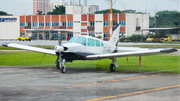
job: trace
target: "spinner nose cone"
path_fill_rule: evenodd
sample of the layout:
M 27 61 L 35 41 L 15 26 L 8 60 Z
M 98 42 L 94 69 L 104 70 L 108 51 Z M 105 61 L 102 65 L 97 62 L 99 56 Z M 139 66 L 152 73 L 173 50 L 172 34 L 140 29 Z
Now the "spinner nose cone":
M 69 48 L 67 48 L 63 46 L 56 45 L 54 49 L 56 53 L 57 52 L 62 52 L 67 50 Z

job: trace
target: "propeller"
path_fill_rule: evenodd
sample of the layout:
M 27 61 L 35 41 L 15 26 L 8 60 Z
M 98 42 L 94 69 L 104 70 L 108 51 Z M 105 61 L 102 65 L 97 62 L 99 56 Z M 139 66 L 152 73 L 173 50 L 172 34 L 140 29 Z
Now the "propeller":
M 61 33 L 59 29 L 58 34 L 58 47 L 56 49 L 59 53 L 59 57 L 58 55 L 59 59 L 59 65 L 60 69 L 62 69 L 61 62 L 61 52 L 64 50 L 62 46 L 61 45 Z
M 64 50 L 65 52 L 68 48 L 61 45 L 61 33 L 59 29 L 58 34 L 58 45 L 56 45 L 54 49 L 57 54 L 58 52 L 58 56 L 56 61 L 56 65 L 57 69 L 61 69 L 61 72 L 64 73 L 65 73 L 66 68 L 64 64 L 65 64 L 65 60 L 63 58 L 63 65 L 62 62 L 62 55 L 61 55 Z M 59 59 L 59 63 L 58 65 L 58 61 Z

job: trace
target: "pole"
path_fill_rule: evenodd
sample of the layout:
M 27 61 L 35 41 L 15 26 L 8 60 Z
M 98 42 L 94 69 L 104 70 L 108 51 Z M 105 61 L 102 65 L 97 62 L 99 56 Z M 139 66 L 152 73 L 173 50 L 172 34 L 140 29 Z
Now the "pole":
M 113 27 L 112 18 L 112 12 L 113 14 L 112 9 L 112 0 L 111 1 L 111 7 L 110 11 L 111 9 L 110 16 L 110 39 L 112 36 L 112 25 Z

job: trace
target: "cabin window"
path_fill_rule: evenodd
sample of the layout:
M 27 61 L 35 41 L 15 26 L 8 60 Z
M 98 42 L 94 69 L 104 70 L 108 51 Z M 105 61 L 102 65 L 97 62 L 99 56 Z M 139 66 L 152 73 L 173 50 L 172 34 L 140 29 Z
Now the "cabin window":
M 104 45 L 101 41 L 101 46 L 105 46 Z
M 100 47 L 100 41 L 96 40 L 96 47 Z
M 88 46 L 95 46 L 95 44 L 94 39 L 92 39 L 88 38 Z

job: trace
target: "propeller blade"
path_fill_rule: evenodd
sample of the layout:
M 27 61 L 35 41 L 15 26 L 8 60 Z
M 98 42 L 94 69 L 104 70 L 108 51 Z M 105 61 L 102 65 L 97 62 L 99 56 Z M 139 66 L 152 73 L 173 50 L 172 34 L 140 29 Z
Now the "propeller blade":
M 61 46 L 61 33 L 59 29 L 58 34 L 58 45 Z
M 59 29 L 58 34 L 58 45 L 61 46 L 61 33 Z M 59 52 L 59 64 L 60 68 L 62 68 L 61 65 L 61 52 Z

